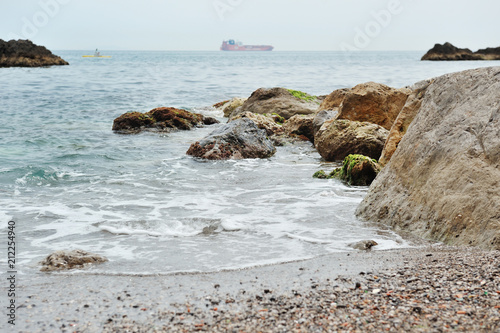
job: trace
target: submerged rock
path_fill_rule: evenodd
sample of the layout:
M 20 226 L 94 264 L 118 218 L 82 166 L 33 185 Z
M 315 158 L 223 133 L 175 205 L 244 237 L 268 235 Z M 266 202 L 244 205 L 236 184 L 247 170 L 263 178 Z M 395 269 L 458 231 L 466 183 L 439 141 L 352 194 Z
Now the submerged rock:
M 128 112 L 116 118 L 113 124 L 112 130 L 121 133 L 128 134 L 140 132 L 144 130 L 157 131 L 185 130 L 189 130 L 196 126 L 203 124 L 210 125 L 218 122 L 217 120 L 211 117 L 206 117 L 200 114 L 189 112 L 185 110 L 168 107 L 160 107 L 145 113 L 135 112 Z
M 259 129 L 253 121 L 247 118 L 242 118 L 231 122 L 219 128 L 202 140 L 191 145 L 186 154 L 196 157 L 212 160 L 241 159 L 248 158 L 266 158 L 270 157 L 275 153 L 276 149 L 272 143 L 267 137 L 265 130 Z
M 74 269 L 81 269 L 89 266 L 95 264 L 102 263 L 108 261 L 108 259 L 102 256 L 92 253 L 77 249 L 78 250 L 66 251 L 57 251 L 53 253 L 48 256 L 42 261 L 40 263 L 42 266 L 41 271 L 54 271 Z
M 41 67 L 57 65 L 69 65 L 69 63 L 54 54 L 43 46 L 39 46 L 28 40 L 11 40 L 7 42 L 0 39 L 0 67 Z
M 344 159 L 342 167 L 334 170 L 328 175 L 322 170 L 316 172 L 313 176 L 314 178 L 327 179 L 333 178 L 341 180 L 352 186 L 369 186 L 380 171 L 380 165 L 374 160 L 368 157 L 361 155 L 349 155 Z
M 378 245 L 378 244 L 376 241 L 372 240 L 364 240 L 354 243 L 348 244 L 348 246 L 358 250 L 369 251 L 370 251 L 372 247 Z
M 314 142 L 316 148 L 321 156 L 328 161 L 340 161 L 350 154 L 359 154 L 371 157 L 377 159 L 379 158 L 389 133 L 386 129 L 378 125 L 372 123 L 343 120 L 331 120 L 324 123 L 320 130 L 316 133 Z
M 481 49 L 476 52 L 472 52 L 469 48 L 464 49 L 458 48 L 447 41 L 444 45 L 437 44 L 424 55 L 420 60 L 434 60 L 432 61 L 441 60 L 451 61 L 456 60 L 500 60 L 500 47 L 494 48 Z
M 243 105 L 233 112 L 232 117 L 244 112 L 251 112 L 259 114 L 277 114 L 283 118 L 288 119 L 297 114 L 311 114 L 316 112 L 320 104 L 320 99 L 314 96 L 298 91 L 285 89 L 286 88 L 260 88 L 252 93 L 252 94 L 243 104 Z
M 371 186 L 369 192 L 356 211 L 360 218 L 385 223 L 397 229 L 413 232 L 417 235 L 456 245 L 471 245 L 500 250 L 500 67 L 490 67 L 450 74 L 435 78 L 427 88 L 419 111 L 389 162 L 381 171 Z

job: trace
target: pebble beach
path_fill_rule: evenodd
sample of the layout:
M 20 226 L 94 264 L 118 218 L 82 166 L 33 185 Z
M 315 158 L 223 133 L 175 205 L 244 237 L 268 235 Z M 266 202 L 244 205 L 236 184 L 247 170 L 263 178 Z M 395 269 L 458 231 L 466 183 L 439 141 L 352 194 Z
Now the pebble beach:
M 438 245 L 428 245 L 420 248 L 364 252 L 336 253 L 309 260 L 232 271 L 154 276 L 110 276 L 86 274 L 43 274 L 34 281 L 25 281 L 19 309 L 17 328 L 19 332 L 187 332 L 397 332 L 500 332 L 500 252 Z

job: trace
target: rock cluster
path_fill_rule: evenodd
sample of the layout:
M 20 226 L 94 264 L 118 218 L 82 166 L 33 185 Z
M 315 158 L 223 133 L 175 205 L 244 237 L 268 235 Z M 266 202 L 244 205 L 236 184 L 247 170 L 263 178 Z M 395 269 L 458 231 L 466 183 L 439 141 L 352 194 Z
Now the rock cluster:
M 78 250 L 66 251 L 57 251 L 53 253 L 48 256 L 42 261 L 40 263 L 42 266 L 41 271 L 55 271 L 75 269 L 81 269 L 93 264 L 103 263 L 109 260 L 102 256 L 92 253 L 76 249 Z
M 219 122 L 215 119 L 210 117 L 206 117 L 201 114 L 193 113 L 185 110 L 168 107 L 160 107 L 145 113 L 137 112 L 128 112 L 116 118 L 113 124 L 112 130 L 121 133 L 127 134 L 134 133 L 138 133 L 144 130 L 159 131 L 184 130 L 189 130 L 196 126 L 203 124 L 210 125 Z
M 385 85 L 372 82 L 356 85 L 351 89 L 340 89 L 333 92 L 324 99 L 313 122 L 314 142 L 319 153 L 326 161 L 336 161 L 343 160 L 348 154 L 360 154 L 379 159 L 390 130 L 412 91 L 406 88 L 400 89 L 391 88 Z
M 458 245 L 472 245 L 490 249 L 500 249 L 500 67 L 489 67 L 445 75 L 432 80 L 426 90 L 417 114 L 387 165 L 381 171 L 357 211 L 358 216 L 367 220 L 382 222 L 399 230 L 409 231 L 420 236 Z
M 36 45 L 28 40 L 11 40 L 7 42 L 0 39 L 0 67 L 43 67 L 57 65 L 69 65 L 67 62 L 58 56 L 51 54 L 53 53 L 43 46 Z
M 444 60 L 448 61 L 459 60 L 500 60 L 500 47 L 495 48 L 491 48 L 481 49 L 473 53 L 470 49 L 464 49 L 458 48 L 447 41 L 444 45 L 437 44 L 424 55 L 421 60 Z

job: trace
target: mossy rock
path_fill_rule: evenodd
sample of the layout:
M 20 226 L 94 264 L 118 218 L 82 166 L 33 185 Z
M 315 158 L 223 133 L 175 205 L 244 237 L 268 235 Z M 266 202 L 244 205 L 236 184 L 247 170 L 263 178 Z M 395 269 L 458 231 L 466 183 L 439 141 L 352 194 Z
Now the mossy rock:
M 328 176 L 322 169 L 313 175 L 314 178 L 325 179 L 330 179 L 332 178 L 339 179 L 345 182 L 349 185 L 356 186 L 369 186 L 380 171 L 380 166 L 375 159 L 372 159 L 363 155 L 351 154 L 346 157 L 343 162 L 343 167 L 334 169 Z
M 310 95 L 304 92 L 296 90 L 288 89 L 286 90 L 293 96 L 299 99 L 310 102 L 315 102 L 319 104 L 320 104 L 318 100 L 317 96 Z
M 160 107 L 145 113 L 135 112 L 129 112 L 122 115 L 115 119 L 113 125 L 113 130 L 122 133 L 137 133 L 144 130 L 166 131 L 175 129 L 184 130 L 188 130 L 196 126 L 206 123 L 204 115 L 189 112 L 185 110 L 168 107 Z

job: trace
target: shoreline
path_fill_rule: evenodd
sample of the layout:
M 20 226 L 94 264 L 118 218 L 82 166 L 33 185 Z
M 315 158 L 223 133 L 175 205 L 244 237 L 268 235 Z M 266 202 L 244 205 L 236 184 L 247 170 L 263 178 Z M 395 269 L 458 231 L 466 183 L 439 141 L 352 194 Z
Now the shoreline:
M 251 332 L 260 330 L 268 332 L 299 331 L 377 331 L 381 330 L 400 331 L 410 328 L 416 331 L 447 331 L 446 325 L 476 331 L 489 331 L 500 328 L 500 251 L 485 251 L 475 248 L 459 248 L 440 245 L 431 245 L 426 247 L 365 252 L 334 253 L 308 260 L 229 271 L 169 275 L 165 276 L 114 276 L 39 274 L 25 280 L 20 277 L 16 330 L 20 332 L 49 332 L 57 329 L 66 332 L 124 332 L 145 332 L 238 331 Z M 444 303 L 444 308 L 432 308 Z

